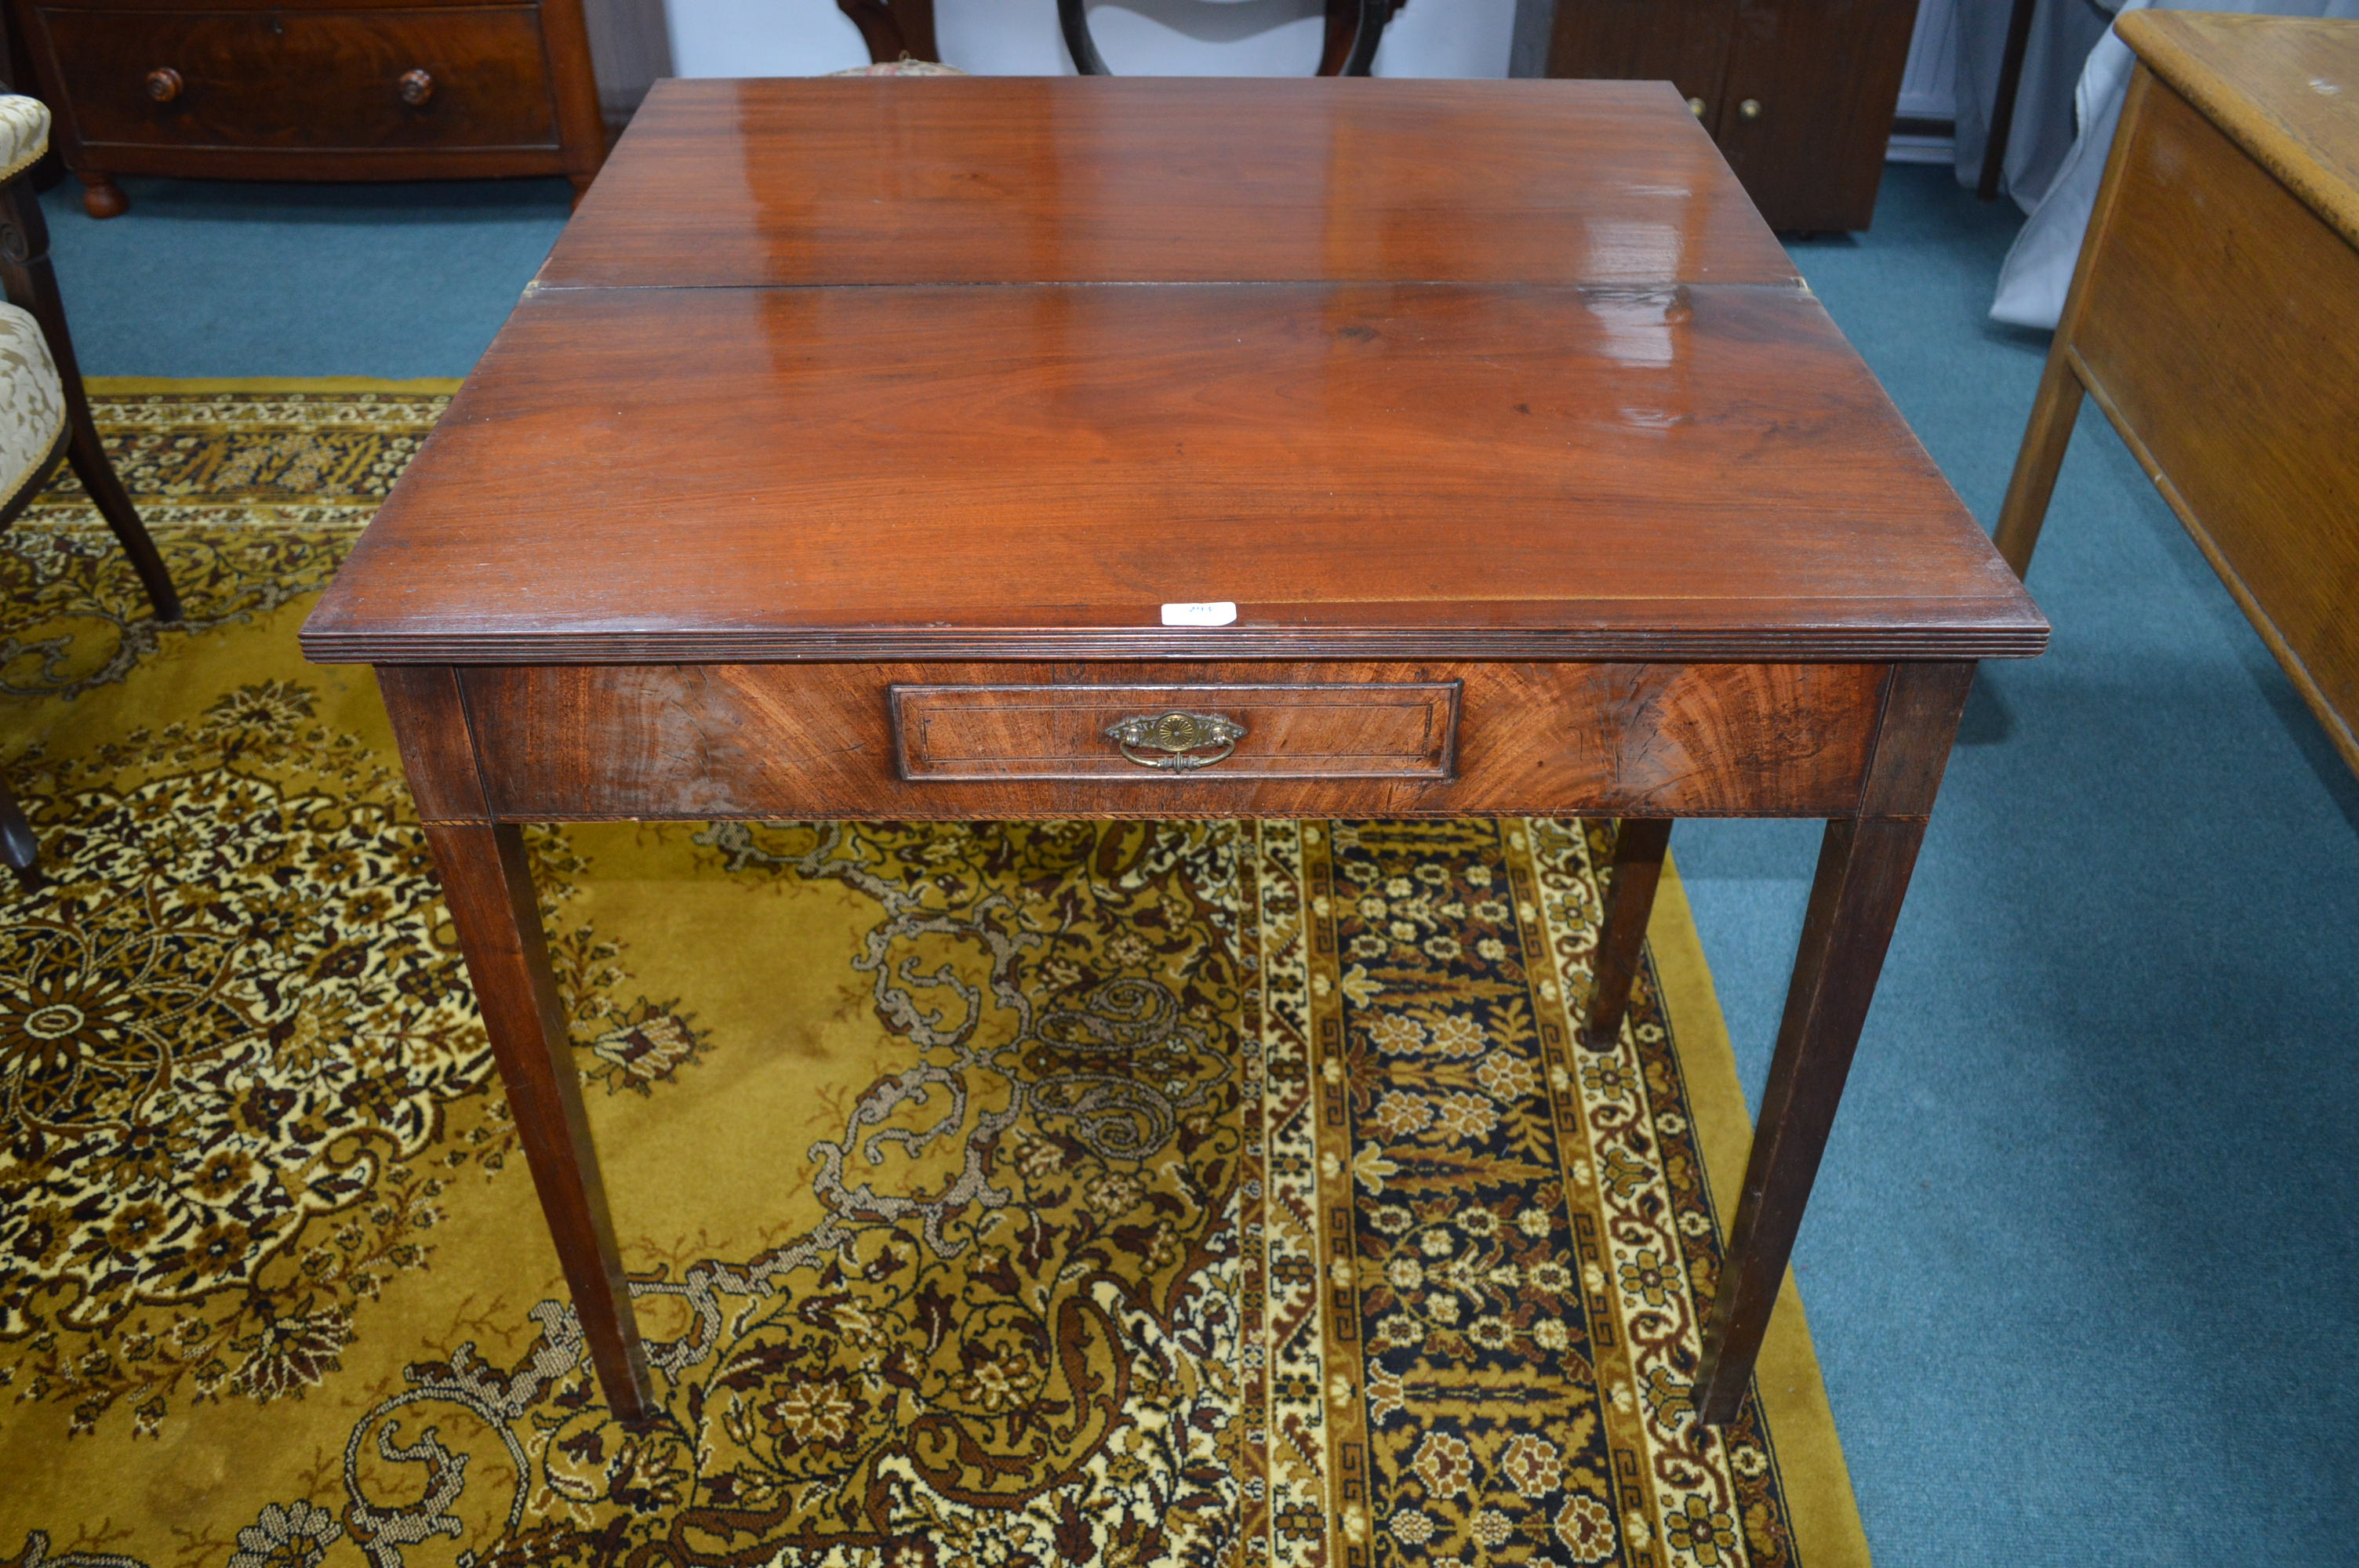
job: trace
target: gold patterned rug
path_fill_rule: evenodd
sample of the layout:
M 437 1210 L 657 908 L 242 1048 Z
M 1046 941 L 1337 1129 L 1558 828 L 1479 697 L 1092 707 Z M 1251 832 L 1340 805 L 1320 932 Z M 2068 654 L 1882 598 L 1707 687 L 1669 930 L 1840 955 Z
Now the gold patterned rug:
M 65 478 L 0 540 L 0 763 L 39 832 L 53 884 L 0 909 L 0 1568 L 864 1564 L 1234 1564 L 1240 1568 L 1466 1568 L 1486 1563 L 1847 1566 L 1866 1557 L 1799 1307 L 1788 1288 L 1755 1396 L 1724 1435 L 1696 1428 L 1688 1390 L 1747 1124 L 1708 976 L 1671 878 L 1630 1028 L 1610 1053 L 1574 1044 L 1611 825 L 1555 822 L 582 826 L 533 835 L 546 910 L 666 1417 L 655 1433 L 625 1433 L 599 1403 L 366 672 L 303 665 L 293 634 L 315 593 L 441 408 L 445 384 L 100 383 L 102 422 L 189 603 L 183 628 L 158 629 L 118 549 Z

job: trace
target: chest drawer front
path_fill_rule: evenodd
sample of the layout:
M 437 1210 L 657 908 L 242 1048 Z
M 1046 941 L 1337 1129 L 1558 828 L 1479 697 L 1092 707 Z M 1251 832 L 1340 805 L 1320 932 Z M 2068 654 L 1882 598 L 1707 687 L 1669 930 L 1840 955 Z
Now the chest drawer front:
M 111 11 L 60 7 L 34 12 L 62 81 L 73 129 L 83 146 L 332 150 L 462 147 L 555 147 L 558 135 L 537 6 L 468 5 L 443 8 L 356 11 Z
M 1375 685 L 895 686 L 890 689 L 899 776 L 911 780 L 1188 779 L 1198 776 L 1439 779 L 1450 776 L 1459 692 L 1456 681 Z

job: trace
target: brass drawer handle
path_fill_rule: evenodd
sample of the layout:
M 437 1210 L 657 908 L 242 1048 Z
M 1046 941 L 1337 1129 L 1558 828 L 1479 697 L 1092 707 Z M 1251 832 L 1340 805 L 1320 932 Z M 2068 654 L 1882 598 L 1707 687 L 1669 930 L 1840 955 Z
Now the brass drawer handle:
M 181 93 L 184 81 L 177 70 L 168 67 L 161 67 L 148 72 L 145 79 L 145 91 L 151 100 L 159 103 L 172 102 Z
M 1223 716 L 1173 711 L 1159 715 L 1127 718 L 1110 727 L 1104 733 L 1117 743 L 1125 758 L 1137 765 L 1163 771 L 1190 771 L 1213 765 L 1229 756 L 1247 732 L 1243 725 Z M 1158 756 L 1140 755 L 1138 747 L 1164 753 Z
M 397 81 L 397 94 L 403 103 L 411 106 L 419 106 L 428 103 L 434 93 L 436 85 L 430 74 L 423 69 L 413 69 L 402 74 Z
M 1763 113 L 1763 106 L 1757 99 L 1746 98 L 1739 103 L 1738 111 L 1741 118 L 1748 122 L 1757 120 Z

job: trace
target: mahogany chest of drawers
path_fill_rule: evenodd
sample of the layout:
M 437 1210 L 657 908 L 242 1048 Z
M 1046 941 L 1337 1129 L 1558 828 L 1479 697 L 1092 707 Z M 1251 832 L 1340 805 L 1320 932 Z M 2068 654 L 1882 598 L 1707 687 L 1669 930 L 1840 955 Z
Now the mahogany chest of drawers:
M 1918 0 L 1557 0 L 1548 69 L 1550 77 L 1670 80 L 1715 142 L 1764 218 L 1778 232 L 1863 231 L 1870 226 L 1916 16 Z
M 603 156 L 603 132 L 580 0 L 16 0 L 22 35 L 54 114 L 60 156 L 85 186 L 85 207 L 95 218 L 117 215 L 128 205 L 113 178 L 124 174 L 336 180 L 563 175 L 585 189 Z

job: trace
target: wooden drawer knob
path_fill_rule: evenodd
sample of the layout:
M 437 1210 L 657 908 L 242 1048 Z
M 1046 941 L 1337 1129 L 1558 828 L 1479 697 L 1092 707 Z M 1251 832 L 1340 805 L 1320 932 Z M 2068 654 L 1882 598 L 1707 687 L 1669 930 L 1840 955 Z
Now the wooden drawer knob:
M 412 106 L 422 106 L 430 100 L 435 91 L 435 82 L 430 74 L 423 69 L 411 69 L 397 78 L 397 93 L 403 103 Z
M 145 90 L 149 99 L 159 103 L 171 102 L 180 94 L 184 84 L 180 73 L 168 66 L 150 70 L 145 78 Z

